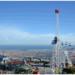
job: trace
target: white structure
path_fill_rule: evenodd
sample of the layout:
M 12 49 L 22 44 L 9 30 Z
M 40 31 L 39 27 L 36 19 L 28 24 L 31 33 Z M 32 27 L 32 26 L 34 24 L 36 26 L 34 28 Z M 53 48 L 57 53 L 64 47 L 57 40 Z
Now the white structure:
M 64 52 L 61 47 L 61 46 L 60 33 L 59 35 L 60 30 L 58 29 L 60 29 L 59 24 L 59 10 L 57 9 L 55 9 L 56 19 L 56 35 L 53 42 L 54 47 L 53 51 L 52 60 L 52 69 L 54 73 L 56 73 L 56 69 L 57 69 L 61 70 L 59 71 L 60 73 L 63 66 L 64 68 L 65 59 Z
M 6 64 L 11 61 L 11 58 L 9 57 L 4 57 L 1 63 L 4 64 Z
M 63 46 L 61 44 L 60 35 L 59 34 L 60 30 L 58 29 L 60 29 L 59 24 L 59 10 L 57 9 L 55 9 L 56 19 L 56 35 L 53 41 L 54 48 L 53 51 L 52 59 L 52 63 L 51 68 L 52 66 L 52 71 L 55 73 L 59 73 L 57 72 L 58 70 L 61 74 L 61 70 L 65 67 L 65 63 L 67 62 L 71 67 L 72 65 L 72 63 L 69 57 L 68 52 L 69 51 L 63 50 L 61 46 Z M 68 61 L 66 61 L 66 60 L 67 60 Z
M 65 61 L 65 63 L 68 62 L 69 66 L 72 66 L 72 63 L 68 53 L 68 51 L 64 51 L 65 57 L 65 59 L 68 61 Z

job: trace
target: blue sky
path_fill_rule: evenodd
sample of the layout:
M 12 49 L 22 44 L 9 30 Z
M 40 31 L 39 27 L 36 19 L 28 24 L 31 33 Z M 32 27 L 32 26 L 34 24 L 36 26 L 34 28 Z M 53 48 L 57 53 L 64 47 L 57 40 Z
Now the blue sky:
M 62 38 L 63 41 L 68 41 L 73 43 L 74 44 L 75 42 L 75 38 L 74 40 L 75 36 L 75 2 L 70 2 L 72 1 L 68 2 L 65 1 L 61 2 L 43 1 L 42 2 L 40 1 L 36 2 L 38 1 L 33 2 L 35 1 L 29 2 L 30 1 L 26 2 L 28 1 L 23 2 L 23 1 L 18 2 L 14 1 L 16 2 L 9 1 L 11 2 L 0 2 L 0 44 L 20 44 L 27 45 L 25 44 L 30 45 L 49 45 L 52 39 L 55 34 L 56 16 L 54 12 L 54 11 L 56 8 L 60 9 L 60 31 Z

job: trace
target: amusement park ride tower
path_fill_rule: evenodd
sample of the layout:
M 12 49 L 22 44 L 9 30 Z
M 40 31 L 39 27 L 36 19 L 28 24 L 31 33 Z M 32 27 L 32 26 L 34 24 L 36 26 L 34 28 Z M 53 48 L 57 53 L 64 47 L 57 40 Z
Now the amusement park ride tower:
M 52 42 L 52 43 L 54 47 L 52 57 L 52 69 L 53 73 L 61 73 L 62 70 L 65 66 L 65 62 L 66 64 L 65 60 L 67 60 L 68 64 L 69 62 L 72 63 L 68 60 L 68 58 L 69 60 L 67 51 L 65 52 L 62 48 L 60 37 L 60 32 L 59 34 L 60 30 L 59 31 L 60 27 L 59 22 L 60 11 L 57 9 L 55 9 L 56 21 L 56 36 L 55 36 L 53 41 Z
M 60 60 L 61 58 L 59 54 L 60 54 L 60 43 L 61 45 L 59 34 L 59 10 L 57 9 L 55 9 L 56 21 L 56 36 L 55 36 L 53 41 L 52 42 L 53 46 L 54 44 L 54 48 L 52 58 L 52 68 L 54 72 L 55 73 L 56 73 L 56 69 L 59 69 L 60 67 L 61 60 L 60 62 Z

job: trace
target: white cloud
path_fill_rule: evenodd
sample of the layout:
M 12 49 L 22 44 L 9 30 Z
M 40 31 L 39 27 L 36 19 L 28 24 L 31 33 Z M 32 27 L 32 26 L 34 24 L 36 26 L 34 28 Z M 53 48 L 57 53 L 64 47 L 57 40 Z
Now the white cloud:
M 25 32 L 19 29 L 15 28 L 11 27 L 13 28 L 9 27 L 0 27 L 0 44 L 11 44 L 9 45 L 13 44 L 20 45 L 18 44 L 27 45 L 49 45 L 53 39 L 54 35 L 55 34 L 48 33 L 50 34 L 34 34 L 27 32 Z M 72 43 L 75 44 L 75 35 L 73 34 L 64 34 L 66 35 L 62 35 L 62 41 L 67 41 Z
M 16 28 L 12 28 L 8 27 L 9 28 L 5 27 L 0 27 L 0 44 L 23 44 L 27 45 L 25 44 L 29 45 L 27 44 L 34 45 L 38 45 L 36 44 L 43 45 L 50 44 L 51 37 L 54 35 L 50 34 L 34 34 L 22 31 Z M 50 37 L 50 35 L 51 35 L 51 36 Z

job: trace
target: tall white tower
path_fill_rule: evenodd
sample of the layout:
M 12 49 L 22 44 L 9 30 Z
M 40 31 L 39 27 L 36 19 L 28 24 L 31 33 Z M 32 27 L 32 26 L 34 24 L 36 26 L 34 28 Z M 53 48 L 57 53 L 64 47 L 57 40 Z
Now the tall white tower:
M 72 63 L 68 55 L 68 51 L 67 50 L 63 50 L 61 43 L 60 37 L 60 33 L 58 32 L 60 32 L 59 28 L 60 30 L 59 17 L 60 14 L 58 13 L 60 13 L 58 9 L 55 9 L 56 21 L 56 36 L 55 36 L 53 41 L 52 42 L 53 46 L 54 46 L 52 58 L 52 69 L 54 73 L 61 73 L 62 69 L 65 67 L 65 63 L 67 62 L 68 64 L 72 66 Z M 67 61 L 65 61 L 66 59 Z
M 55 45 L 55 50 L 54 48 L 55 52 L 55 56 L 56 66 L 54 66 L 59 68 L 60 64 L 60 56 L 59 55 L 60 51 L 59 53 L 60 47 L 60 39 L 59 35 L 60 37 L 59 32 L 59 10 L 57 9 L 55 9 L 56 21 L 56 35 L 57 41 Z
M 52 68 L 54 72 L 54 73 L 59 73 L 60 72 L 61 68 L 61 64 L 64 64 L 65 59 L 64 58 L 64 54 L 63 56 L 64 53 L 61 48 L 60 34 L 59 32 L 60 32 L 59 28 L 60 30 L 59 19 L 59 14 L 60 16 L 59 12 L 60 13 L 58 9 L 55 9 L 56 21 L 56 36 L 55 36 L 53 41 L 52 42 L 53 46 L 54 46 L 52 58 Z M 58 71 L 59 71 L 59 72 L 58 72 Z

